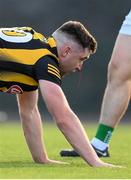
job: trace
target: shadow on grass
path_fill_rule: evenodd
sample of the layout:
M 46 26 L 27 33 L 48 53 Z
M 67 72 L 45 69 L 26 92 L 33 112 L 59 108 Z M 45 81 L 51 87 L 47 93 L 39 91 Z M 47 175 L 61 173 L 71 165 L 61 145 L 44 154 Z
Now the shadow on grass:
M 35 168 L 33 167 L 38 168 L 48 167 L 49 169 L 49 167 L 53 168 L 57 168 L 70 167 L 70 168 L 74 167 L 79 168 L 77 167 L 84 168 L 86 167 L 84 166 L 88 166 L 84 163 L 81 163 L 77 164 L 73 162 L 69 162 L 71 163 L 67 165 L 68 164 L 61 164 L 63 165 L 59 164 L 39 164 L 34 162 L 24 161 L 25 162 L 19 161 L 11 161 L 7 162 L 0 162 L 0 169 L 13 168 L 28 168 L 26 167 L 31 168 Z
M 38 167 L 39 168 L 45 166 L 44 164 L 37 164 L 33 162 L 26 162 L 16 161 L 12 161 L 10 162 L 0 162 L 0 169 L 5 168 L 22 168 L 29 167 L 27 168 Z

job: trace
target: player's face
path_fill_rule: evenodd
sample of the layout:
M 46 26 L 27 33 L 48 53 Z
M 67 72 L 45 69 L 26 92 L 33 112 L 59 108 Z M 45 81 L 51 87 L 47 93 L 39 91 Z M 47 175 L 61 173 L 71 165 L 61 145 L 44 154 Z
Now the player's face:
M 63 76 L 64 75 L 72 72 L 81 71 L 81 70 L 83 66 L 84 61 L 89 58 L 90 54 L 90 52 L 88 48 L 83 49 L 79 50 L 81 49 L 70 49 L 68 46 L 68 48 L 65 52 L 65 56 L 62 57 L 60 61 L 60 68 Z

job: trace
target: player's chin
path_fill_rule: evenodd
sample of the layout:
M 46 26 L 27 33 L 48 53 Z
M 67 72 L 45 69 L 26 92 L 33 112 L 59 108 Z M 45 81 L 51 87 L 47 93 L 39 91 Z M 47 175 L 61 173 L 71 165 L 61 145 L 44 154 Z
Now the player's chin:
M 62 73 L 62 77 L 64 77 L 70 74 L 72 71 L 68 71 L 70 72 L 64 72 Z
M 72 73 L 75 73 L 77 71 L 75 70 L 69 70 L 65 72 L 62 72 L 62 77 L 64 77 Z

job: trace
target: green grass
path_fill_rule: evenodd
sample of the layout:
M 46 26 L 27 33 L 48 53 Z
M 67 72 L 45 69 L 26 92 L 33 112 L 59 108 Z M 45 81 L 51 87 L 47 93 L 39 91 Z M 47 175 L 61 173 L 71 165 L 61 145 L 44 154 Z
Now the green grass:
M 4 122 L 0 124 L 0 178 L 2 179 L 6 178 L 7 179 L 18 179 L 22 178 L 38 179 L 81 179 L 98 179 L 96 178 L 103 179 L 117 178 L 120 179 L 127 178 L 131 178 L 131 138 L 130 133 L 131 129 L 130 129 L 129 125 L 122 125 L 117 128 L 113 136 L 110 147 L 111 158 L 103 159 L 104 161 L 124 166 L 127 167 L 123 169 L 111 168 L 92 168 L 88 165 L 80 158 L 63 158 L 59 156 L 59 151 L 63 148 L 70 148 L 70 145 L 66 141 L 63 136 L 56 127 L 55 125 L 45 124 L 44 127 L 44 136 L 47 150 L 50 158 L 58 160 L 62 160 L 70 163 L 70 165 L 43 165 L 37 164 L 32 161 L 31 157 L 25 142 L 20 123 L 10 123 Z M 95 124 L 86 124 L 85 126 L 87 130 L 90 139 L 95 133 L 97 125 Z

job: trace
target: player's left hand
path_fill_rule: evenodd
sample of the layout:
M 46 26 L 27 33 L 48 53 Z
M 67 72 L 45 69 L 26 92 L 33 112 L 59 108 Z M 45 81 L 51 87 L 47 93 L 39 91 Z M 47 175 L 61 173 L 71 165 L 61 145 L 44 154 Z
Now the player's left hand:
M 111 164 L 109 163 L 101 162 L 101 163 L 95 166 L 96 167 L 101 167 L 114 168 L 125 168 L 125 167 L 118 165 Z

